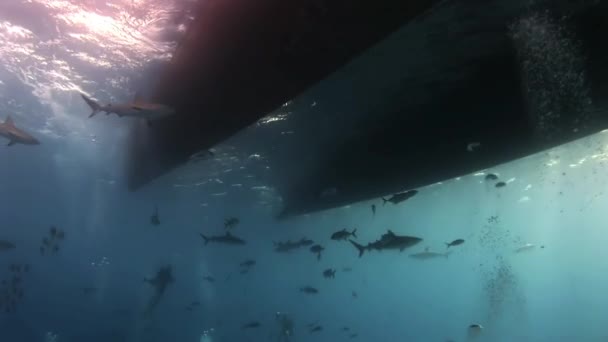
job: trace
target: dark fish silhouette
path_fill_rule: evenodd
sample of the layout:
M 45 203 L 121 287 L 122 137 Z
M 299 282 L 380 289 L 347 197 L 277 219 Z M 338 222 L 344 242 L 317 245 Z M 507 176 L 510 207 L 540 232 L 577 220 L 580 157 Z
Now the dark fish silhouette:
M 490 173 L 491 174 L 487 174 L 485 178 L 486 181 L 494 181 L 498 180 L 498 176 L 494 174 Z
M 352 236 L 355 238 L 357 238 L 356 233 L 357 229 L 356 228 L 351 232 L 349 232 L 345 229 L 343 229 L 332 234 L 331 237 L 332 240 L 337 240 L 337 241 L 341 240 L 345 240 Z
M 247 323 L 242 326 L 242 328 L 243 330 L 248 329 L 257 328 L 261 326 L 261 324 L 260 323 L 256 321 L 252 321 L 252 322 Z
M 452 246 L 457 246 L 462 244 L 466 241 L 463 239 L 457 239 L 449 243 L 445 243 L 447 247 L 448 248 Z
M 203 238 L 205 245 L 206 245 L 210 242 L 220 243 L 224 244 L 233 245 L 242 245 L 246 244 L 246 241 L 233 235 L 229 232 L 225 232 L 227 233 L 224 235 L 214 236 L 210 236 L 208 237 L 202 234 L 199 235 Z
M 376 205 L 374 204 L 371 205 L 372 216 L 375 217 L 376 211 Z
M 308 294 L 317 294 L 319 292 L 318 289 L 315 288 L 310 286 L 307 286 L 300 288 L 300 292 L 302 292 Z
M 321 254 L 324 249 L 322 246 L 317 244 L 318 245 L 313 245 L 310 249 L 310 251 L 317 254 L 317 259 L 320 260 L 321 258 Z
M 224 225 L 225 229 L 231 229 L 236 227 L 240 222 L 240 220 L 239 219 L 235 217 L 230 217 L 232 218 L 226 218 L 224 222 Z
M 324 270 L 323 275 L 326 278 L 335 278 L 335 276 L 336 270 L 331 268 L 329 269 Z
M 169 284 L 173 283 L 175 280 L 172 274 L 172 265 L 167 265 L 160 268 L 155 277 L 151 279 L 144 278 L 144 281 L 152 286 L 154 290 L 154 293 L 147 305 L 147 306 L 144 312 L 146 314 L 150 314 L 158 304 L 160 300 L 165 292 Z
M 419 192 L 416 190 L 411 190 L 406 192 L 398 193 L 393 195 L 388 199 L 382 198 L 383 202 L 383 206 L 384 205 L 388 202 L 395 204 L 397 204 L 405 201 L 416 195 Z
M 417 237 L 407 236 L 400 236 L 395 234 L 389 229 L 380 239 L 374 242 L 369 243 L 365 246 L 359 244 L 352 240 L 349 240 L 354 247 L 356 247 L 359 252 L 359 258 L 363 255 L 366 250 L 379 250 L 377 251 L 386 250 L 397 250 L 402 251 L 407 248 L 415 245 L 422 241 L 422 239 Z
M 5 240 L 0 240 L 0 251 L 7 251 L 15 248 L 16 247 L 15 244 L 9 241 Z
M 275 252 L 284 253 L 289 252 L 293 250 L 312 245 L 314 242 L 309 239 L 303 238 L 298 241 L 292 242 L 294 241 L 288 240 L 284 242 L 273 242 L 274 244 L 274 250 Z
M 251 267 L 255 265 L 256 263 L 256 261 L 252 259 L 248 259 L 240 263 L 240 266 L 243 267 Z
M 496 183 L 495 186 L 497 188 L 501 188 L 506 186 L 507 185 L 506 183 L 501 181 L 501 182 Z

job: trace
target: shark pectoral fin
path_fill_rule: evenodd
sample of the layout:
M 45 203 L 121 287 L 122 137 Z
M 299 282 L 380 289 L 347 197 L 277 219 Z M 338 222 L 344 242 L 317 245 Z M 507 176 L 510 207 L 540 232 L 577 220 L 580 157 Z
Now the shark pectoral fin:
M 7 146 L 11 146 L 15 144 L 15 141 L 12 141 L 12 140 L 8 142 Z

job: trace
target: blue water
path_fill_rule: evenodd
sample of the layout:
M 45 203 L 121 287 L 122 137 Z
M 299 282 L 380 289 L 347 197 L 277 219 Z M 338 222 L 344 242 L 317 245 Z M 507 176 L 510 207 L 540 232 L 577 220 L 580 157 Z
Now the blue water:
M 121 180 L 126 132 L 125 121 L 112 115 L 87 119 L 89 112 L 77 93 L 90 93 L 102 101 L 128 101 L 150 76 L 150 71 L 168 60 L 177 39 L 191 19 L 169 20 L 170 15 L 185 6 L 183 2 L 141 1 L 87 2 L 39 0 L 0 3 L 0 116 L 12 115 L 17 124 L 41 140 L 42 145 L 0 148 L 0 239 L 14 242 L 16 249 L 0 252 L 0 280 L 13 278 L 10 265 L 29 265 L 31 269 L 22 275 L 24 295 L 13 313 L 0 312 L 0 342 L 269 341 L 608 341 L 608 310 L 605 218 L 607 141 L 603 133 L 522 160 L 422 188 L 417 196 L 401 204 L 383 206 L 380 199 L 282 221 L 273 220 L 281 202 L 264 175 L 267 160 L 246 150 L 249 135 L 237 136 L 215 148 L 215 158 L 177 170 L 135 194 L 127 192 Z M 350 243 L 329 240 L 330 234 L 343 228 L 356 229 L 359 243 L 375 241 L 390 228 L 396 233 L 421 237 L 425 241 L 404 251 L 366 252 L 360 259 Z M 153 293 L 151 286 L 144 281 L 165 265 L 172 264 L 175 278 L 150 316 L 143 313 Z M 199 234 L 224 234 L 223 219 L 234 216 L 241 220 L 233 233 L 247 240 L 246 246 L 204 245 Z M 273 251 L 273 242 L 309 238 L 326 247 L 320 260 L 306 248 L 284 254 Z M 446 258 L 421 261 L 408 256 L 429 247 L 431 251 L 446 252 L 445 242 L 460 238 L 466 241 Z M 66 232 L 57 253 L 40 254 L 39 247 L 53 225 Z M 277 312 L 293 321 L 293 335 L 283 340 Z M 508 186 L 498 189 L 483 179 L 488 172 L 495 172 Z M 469 324 L 482 324 L 484 330 L 476 339 L 467 334 Z M 257 262 L 247 274 L 241 274 L 239 263 L 251 258 Z M 161 224 L 153 227 L 149 219 L 155 206 L 159 207 Z M 303 294 L 299 289 L 305 285 L 320 289 L 316 295 Z M 325 279 L 321 273 L 328 268 L 337 269 L 335 279 Z M 246 330 L 241 327 L 255 320 L 262 326 Z M 309 332 L 309 323 L 324 327 L 321 332 Z M 515 250 L 529 243 L 535 247 L 520 253 Z M 370 210 L 372 203 L 379 207 L 375 217 Z M 186 310 L 194 300 L 201 305 Z M 87 295 L 82 288 L 98 289 Z

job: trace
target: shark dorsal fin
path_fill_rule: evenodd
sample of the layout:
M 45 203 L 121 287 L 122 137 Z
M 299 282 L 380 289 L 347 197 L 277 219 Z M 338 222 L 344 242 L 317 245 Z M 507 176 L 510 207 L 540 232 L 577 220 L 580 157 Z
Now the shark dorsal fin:
M 391 231 L 393 230 L 388 229 L 387 232 L 388 235 L 394 236 L 395 234 Z
M 4 124 L 8 126 L 15 127 L 14 124 L 12 117 L 9 115 L 4 122 Z

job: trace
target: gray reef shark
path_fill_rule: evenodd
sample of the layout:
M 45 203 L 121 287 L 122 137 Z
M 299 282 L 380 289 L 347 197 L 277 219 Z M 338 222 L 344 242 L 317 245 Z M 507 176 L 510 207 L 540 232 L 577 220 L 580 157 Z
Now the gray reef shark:
M 110 104 L 103 106 L 82 93 L 81 96 L 92 110 L 92 112 L 89 116 L 89 119 L 100 112 L 104 112 L 108 115 L 113 113 L 120 117 L 132 117 L 145 119 L 150 126 L 151 121 L 175 114 L 175 109 L 165 105 L 145 102 L 140 99 L 137 95 L 132 103 L 114 104 Z
M 144 277 L 144 281 L 154 287 L 154 293 L 152 297 L 148 303 L 144 312 L 147 315 L 151 313 L 157 305 L 169 284 L 173 283 L 175 280 L 172 275 L 172 265 L 166 265 L 168 266 L 161 267 L 154 278 L 150 279 Z
M 14 124 L 12 119 L 9 115 L 6 120 L 2 123 L 0 123 L 0 136 L 7 138 L 9 141 L 7 146 L 11 146 L 17 143 L 27 145 L 37 145 L 41 143 L 35 138 L 21 129 L 17 128 Z

